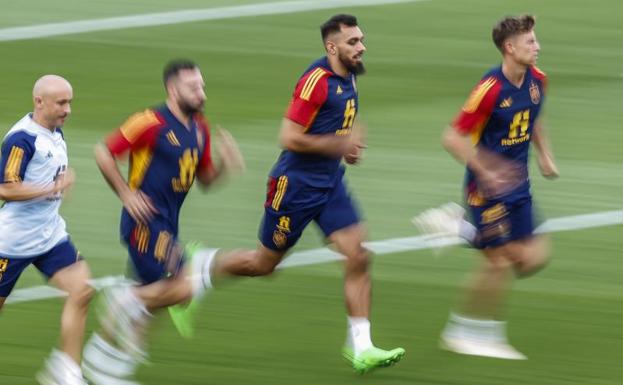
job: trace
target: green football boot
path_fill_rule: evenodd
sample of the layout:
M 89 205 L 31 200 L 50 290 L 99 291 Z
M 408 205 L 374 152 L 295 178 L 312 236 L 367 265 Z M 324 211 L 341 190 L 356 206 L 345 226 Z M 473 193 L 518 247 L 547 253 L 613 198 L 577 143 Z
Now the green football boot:
M 179 304 L 168 307 L 169 314 L 175 327 L 181 336 L 186 339 L 190 339 L 194 337 L 195 333 L 195 315 L 201 300 L 193 298 L 188 304 Z M 193 262 L 193 258 L 197 251 L 198 251 L 204 246 L 198 242 L 190 242 L 185 247 L 186 264 L 191 265 Z
M 388 351 L 376 347 L 372 347 L 360 353 L 359 355 L 355 356 L 351 348 L 345 346 L 342 351 L 342 356 L 351 363 L 355 371 L 360 374 L 364 374 L 376 368 L 391 366 L 400 361 L 405 354 L 405 350 L 402 348 L 396 348 Z

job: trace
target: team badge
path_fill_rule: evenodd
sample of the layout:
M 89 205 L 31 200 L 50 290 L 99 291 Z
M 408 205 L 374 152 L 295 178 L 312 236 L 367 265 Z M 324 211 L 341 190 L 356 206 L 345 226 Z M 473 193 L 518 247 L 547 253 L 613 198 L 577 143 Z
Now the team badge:
M 0 281 L 2 280 L 3 276 L 3 275 L 6 271 L 8 266 L 8 259 L 0 259 Z
M 279 219 L 279 224 L 278 222 L 277 228 L 280 232 L 284 233 L 288 233 L 291 231 L 290 228 L 290 217 L 286 216 L 281 216 Z
M 534 82 L 532 81 L 529 88 L 530 97 L 533 104 L 538 104 L 540 101 L 540 93 L 538 85 Z
M 276 246 L 281 249 L 281 248 L 285 247 L 287 240 L 287 235 L 279 230 L 275 230 L 273 234 L 273 241 Z

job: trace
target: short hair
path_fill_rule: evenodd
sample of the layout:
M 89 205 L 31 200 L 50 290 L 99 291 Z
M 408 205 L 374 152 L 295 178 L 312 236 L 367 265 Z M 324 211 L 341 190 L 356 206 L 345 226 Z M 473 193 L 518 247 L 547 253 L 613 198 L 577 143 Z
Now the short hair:
M 521 16 L 508 16 L 498 21 L 494 26 L 492 32 L 492 39 L 497 48 L 503 53 L 503 42 L 510 37 L 533 30 L 535 23 L 535 16 L 526 14 Z
M 356 17 L 348 14 L 338 14 L 333 16 L 328 20 L 320 26 L 322 40 L 325 41 L 330 34 L 342 31 L 341 30 L 341 26 L 344 25 L 351 27 L 357 26 L 358 25 Z
M 166 64 L 163 71 L 163 82 L 166 89 L 168 81 L 179 74 L 180 71 L 185 70 L 194 69 L 198 68 L 198 65 L 192 61 L 187 59 L 174 59 Z

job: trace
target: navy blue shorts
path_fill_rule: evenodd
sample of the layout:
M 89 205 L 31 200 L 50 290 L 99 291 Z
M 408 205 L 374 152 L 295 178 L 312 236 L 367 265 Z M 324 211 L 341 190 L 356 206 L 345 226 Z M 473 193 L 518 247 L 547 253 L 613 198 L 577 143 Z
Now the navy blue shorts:
M 479 232 L 474 247 L 482 249 L 489 247 L 498 247 L 512 241 L 530 238 L 533 234 L 535 227 L 535 222 L 532 201 L 529 197 L 512 202 L 491 201 L 482 206 L 469 206 L 473 222 Z
M 301 236 L 303 231 L 313 219 L 326 237 L 337 231 L 361 222 L 356 206 L 346 188 L 344 182 L 340 181 L 333 189 L 319 190 L 315 193 L 305 192 L 305 200 L 320 202 L 315 205 L 297 205 L 296 202 L 301 200 L 296 196 L 289 196 L 287 189 L 281 192 L 281 197 L 277 194 L 272 194 L 269 187 L 268 197 L 264 215 L 259 229 L 259 239 L 264 246 L 272 250 L 285 251 L 294 246 Z M 275 205 L 275 200 L 279 200 L 279 204 Z
M 28 265 L 33 264 L 48 280 L 58 271 L 82 259 L 78 251 L 69 238 L 57 243 L 51 250 L 41 255 L 27 258 L 4 258 L 0 255 L 0 297 L 8 297 L 21 274 Z
M 183 264 L 182 256 L 177 253 L 178 250 L 183 250 L 177 243 L 177 233 L 168 225 L 160 221 L 152 220 L 147 226 L 140 224 L 134 224 L 134 226 L 128 226 L 126 230 L 122 230 L 122 239 L 127 247 L 130 258 L 128 268 L 130 276 L 142 284 L 149 284 L 177 273 Z

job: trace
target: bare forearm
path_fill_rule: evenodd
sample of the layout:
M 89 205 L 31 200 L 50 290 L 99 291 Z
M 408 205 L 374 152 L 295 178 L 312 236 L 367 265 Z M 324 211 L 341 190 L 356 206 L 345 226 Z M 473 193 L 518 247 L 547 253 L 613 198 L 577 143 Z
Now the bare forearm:
M 349 136 L 340 136 L 333 134 L 309 134 L 305 132 L 305 128 L 293 122 L 288 119 L 284 119 L 282 125 L 280 136 L 280 143 L 286 149 L 294 152 L 316 154 L 338 158 L 344 155 L 347 148 Z
M 444 147 L 457 161 L 474 169 L 479 169 L 479 164 L 477 161 L 477 147 L 473 145 L 470 137 L 459 134 L 455 128 L 448 126 L 443 134 L 442 143 Z
M 4 183 L 0 185 L 0 200 L 9 201 L 23 201 L 42 197 L 50 194 L 54 192 L 54 186 L 44 187 L 31 186 L 20 182 L 15 182 L 13 183 Z
M 103 144 L 98 144 L 95 148 L 95 156 L 96 162 L 100 171 L 109 185 L 117 195 L 121 197 L 122 195 L 127 194 L 130 190 L 126 181 L 121 175 L 116 162 L 109 150 Z
M 535 123 L 535 127 L 532 138 L 532 143 L 539 154 L 551 157 L 553 156 L 549 140 L 545 132 L 543 125 L 539 122 Z

